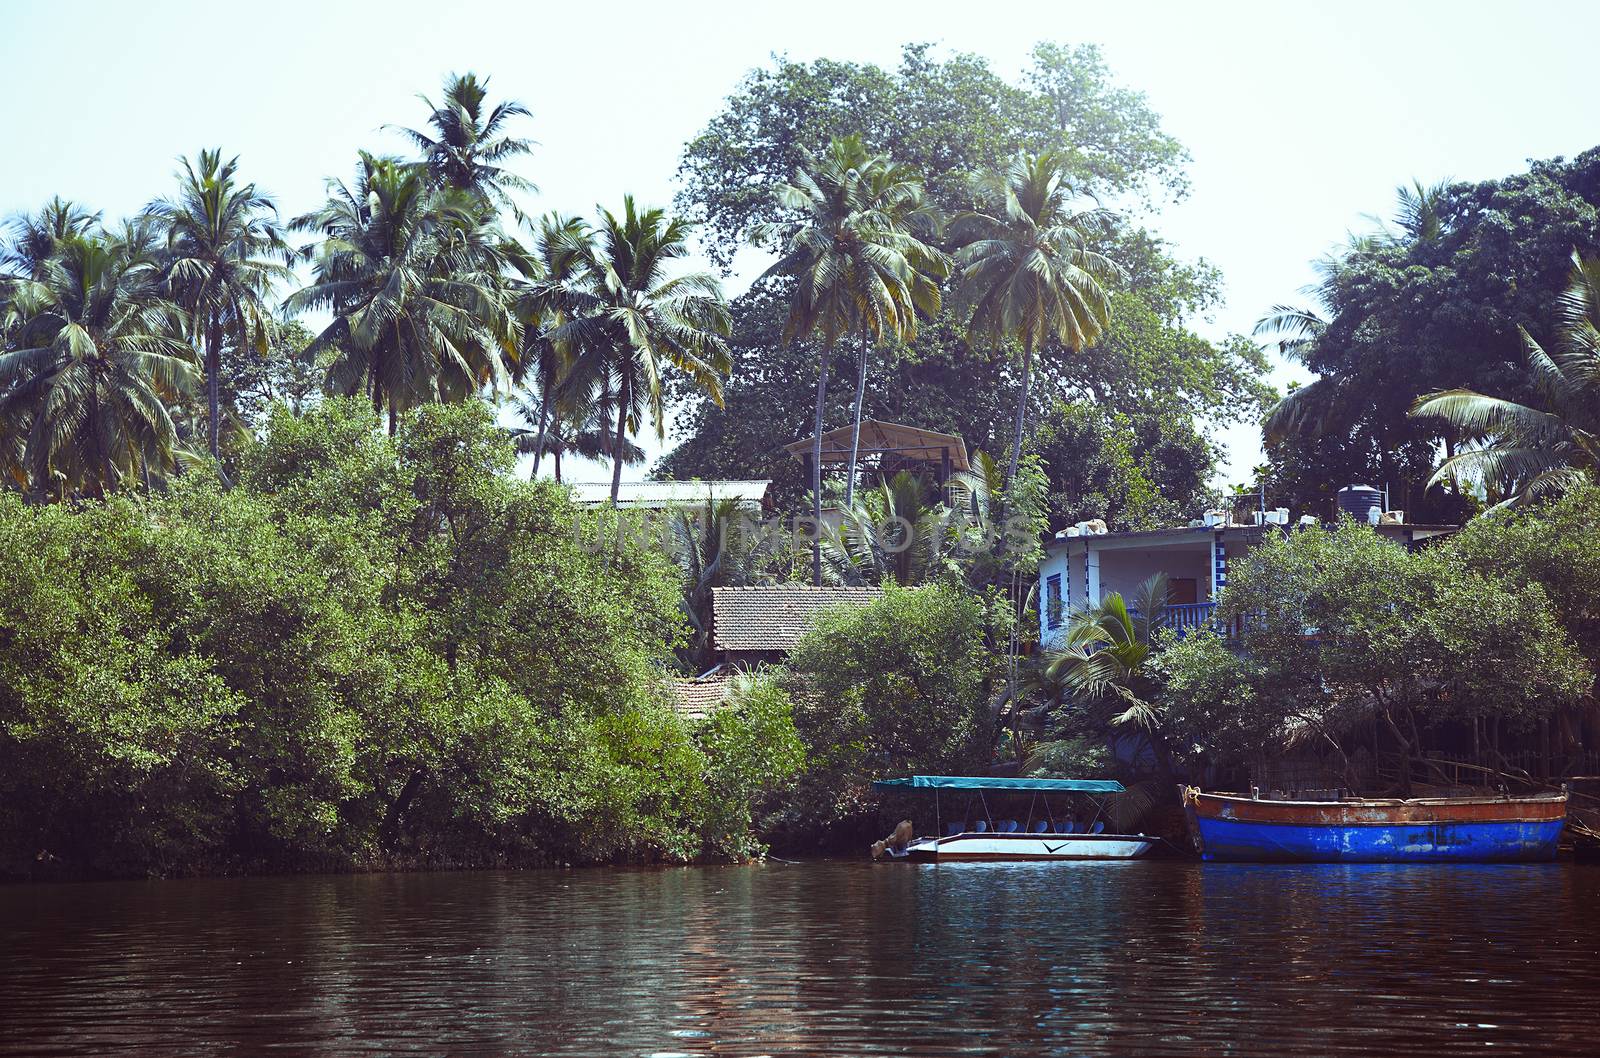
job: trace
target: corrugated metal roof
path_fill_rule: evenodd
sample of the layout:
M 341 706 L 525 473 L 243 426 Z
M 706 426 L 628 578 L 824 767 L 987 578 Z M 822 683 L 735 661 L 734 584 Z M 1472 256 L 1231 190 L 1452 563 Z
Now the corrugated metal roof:
M 755 480 L 708 480 L 625 482 L 619 486 L 618 501 L 620 506 L 656 508 L 702 503 L 710 496 L 718 500 L 731 500 L 752 506 L 760 506 L 771 486 L 770 479 Z M 610 503 L 610 482 L 585 482 L 571 484 L 573 501 L 581 505 L 597 505 Z
M 943 450 L 948 450 L 953 471 L 967 471 L 971 469 L 964 440 L 957 435 L 873 419 L 864 419 L 861 423 L 859 442 L 861 456 L 875 451 L 898 450 L 901 457 L 936 464 L 940 462 Z M 824 463 L 840 462 L 849 459 L 853 424 L 825 432 L 821 435 Z M 805 437 L 784 446 L 786 452 L 802 462 L 814 449 L 814 437 Z
M 713 645 L 715 649 L 727 651 L 789 651 L 810 627 L 817 614 L 828 607 L 842 604 L 867 605 L 881 597 L 882 589 L 874 587 L 819 587 L 791 584 L 784 585 L 712 589 Z

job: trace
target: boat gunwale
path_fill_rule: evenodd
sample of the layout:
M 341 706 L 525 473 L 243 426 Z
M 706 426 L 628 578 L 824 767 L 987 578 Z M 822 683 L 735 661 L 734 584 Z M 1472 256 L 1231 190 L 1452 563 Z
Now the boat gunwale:
M 941 844 L 966 838 L 1019 840 L 1052 838 L 1091 841 L 1110 841 L 1117 840 L 1156 843 L 1159 839 L 1149 835 L 1099 833 L 1095 834 L 1063 832 L 1022 832 L 964 831 L 957 834 L 938 837 L 926 837 L 914 839 L 919 842 L 931 842 Z
M 1566 804 L 1569 798 L 1567 793 L 1445 798 L 1350 798 L 1338 800 L 1291 800 L 1209 792 L 1191 786 L 1186 794 L 1197 803 L 1201 798 L 1250 804 L 1262 804 L 1317 808 L 1361 806 L 1366 807 L 1388 807 L 1417 806 L 1428 807 L 1473 804 L 1511 805 L 1520 804 Z

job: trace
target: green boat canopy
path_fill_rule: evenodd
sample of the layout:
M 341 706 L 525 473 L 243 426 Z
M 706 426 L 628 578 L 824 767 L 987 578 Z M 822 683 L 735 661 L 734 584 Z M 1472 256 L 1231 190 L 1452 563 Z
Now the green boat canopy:
M 997 790 L 1068 793 L 1121 793 L 1125 788 L 1120 782 L 1113 780 L 1089 780 L 921 775 L 874 781 L 873 788 L 885 790 L 927 789 L 973 790 Z

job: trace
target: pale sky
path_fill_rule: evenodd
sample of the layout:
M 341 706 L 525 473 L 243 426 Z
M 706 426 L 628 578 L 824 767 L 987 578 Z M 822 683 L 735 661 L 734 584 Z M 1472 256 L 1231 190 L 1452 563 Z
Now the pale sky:
M 540 144 L 521 170 L 542 188 L 529 206 L 592 215 L 596 201 L 615 208 L 626 191 L 647 203 L 669 204 L 680 147 L 713 115 L 744 74 L 774 53 L 895 64 L 902 44 L 918 39 L 985 55 L 1004 76 L 1017 76 L 1036 40 L 1097 43 L 1120 84 L 1140 90 L 1192 154 L 1190 198 L 1153 219 L 1183 257 L 1203 257 L 1223 270 L 1227 303 L 1199 328 L 1211 337 L 1247 329 L 1269 304 L 1289 300 L 1313 277 L 1308 263 L 1375 213 L 1388 214 L 1396 185 L 1410 180 L 1485 179 L 1521 170 L 1527 159 L 1575 154 L 1600 142 L 1600 113 L 1593 76 L 1600 5 L 1585 3 L 1081 3 L 809 3 L 800 7 L 738 3 L 561 4 L 341 3 L 22 3 L 0 0 L 0 79 L 8 106 L 0 162 L 0 214 L 32 210 L 57 193 L 119 217 L 168 192 L 177 156 L 215 145 L 240 155 L 245 175 L 276 196 L 286 217 L 320 204 L 325 177 L 351 175 L 357 147 L 400 150 L 384 123 L 420 126 L 425 116 L 417 92 L 435 93 L 447 72 L 471 70 L 492 77 L 493 96 L 518 98 L 534 112 L 522 131 Z M 1256 429 L 1249 425 L 1223 432 L 1229 479 L 1240 478 L 1261 455 Z

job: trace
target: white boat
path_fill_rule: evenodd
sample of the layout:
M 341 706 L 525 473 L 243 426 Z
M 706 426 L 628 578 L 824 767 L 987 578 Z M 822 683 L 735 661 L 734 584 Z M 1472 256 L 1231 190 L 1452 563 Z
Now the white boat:
M 1121 793 L 1123 785 L 1112 780 L 1069 780 L 919 775 L 875 782 L 873 787 L 886 791 L 933 790 L 935 798 L 935 819 L 945 835 L 916 837 L 899 846 L 887 840 L 874 847 L 891 859 L 917 862 L 1108 860 L 1137 858 L 1151 851 L 1160 839 L 1142 834 L 1107 833 L 1101 807 L 1092 795 Z M 993 819 L 984 792 L 1031 793 L 1024 820 Z M 958 821 L 944 824 L 942 792 L 966 792 L 968 796 Z M 1071 810 L 1063 810 L 1059 795 L 1075 795 L 1090 800 L 1094 815 L 1080 822 Z M 1051 795 L 1057 795 L 1057 803 L 1052 807 Z

